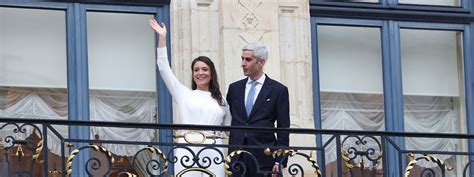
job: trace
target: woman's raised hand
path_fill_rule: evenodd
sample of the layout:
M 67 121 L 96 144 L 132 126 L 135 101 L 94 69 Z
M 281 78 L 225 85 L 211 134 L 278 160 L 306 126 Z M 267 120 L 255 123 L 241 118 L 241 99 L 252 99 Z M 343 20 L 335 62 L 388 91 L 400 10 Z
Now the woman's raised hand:
M 167 31 L 165 24 L 162 21 L 161 25 L 154 19 L 150 19 L 149 22 L 150 27 L 161 37 L 166 37 Z

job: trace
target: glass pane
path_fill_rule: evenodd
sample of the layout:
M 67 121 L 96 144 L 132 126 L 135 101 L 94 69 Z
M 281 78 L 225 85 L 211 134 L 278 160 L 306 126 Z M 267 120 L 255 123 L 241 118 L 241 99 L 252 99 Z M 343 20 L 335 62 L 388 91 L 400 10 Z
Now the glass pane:
M 358 3 L 379 3 L 379 0 L 314 0 L 317 2 L 343 2 Z
M 425 5 L 431 5 L 448 6 L 461 6 L 461 1 L 463 0 L 399 0 L 399 4 L 408 4 Z
M 322 92 L 354 93 L 371 94 L 383 94 L 383 90 L 381 48 L 380 28 L 331 26 L 318 25 L 318 46 L 320 81 L 320 88 Z
M 15 118 L 50 119 L 68 119 L 67 85 L 66 24 L 66 11 L 28 9 L 20 8 L 8 8 L 0 7 L 0 117 Z M 18 140 L 31 139 L 33 143 L 24 146 L 34 147 L 39 140 L 39 130 L 37 134 L 33 133 L 34 127 L 25 125 L 26 133 L 14 133 L 14 126 L 5 126 L 0 131 L 0 146 L 5 145 L 5 136 L 13 136 Z M 60 169 L 61 160 L 58 155 L 61 151 L 60 140 L 51 133 L 48 137 L 48 145 L 51 153 L 49 155 L 50 169 Z M 17 169 L 19 158 L 14 155 L 14 147 L 7 154 L 13 169 Z M 64 137 L 68 137 L 68 128 L 63 126 L 55 126 L 56 130 Z M 16 176 L 5 171 L 0 170 L 0 176 Z M 23 161 L 32 162 L 31 155 L 24 157 Z M 37 171 L 31 176 L 41 176 L 41 171 Z M 24 148 L 26 154 L 32 154 L 29 148 Z M 6 163 L 0 162 L 0 169 L 4 169 Z M 22 169 L 30 168 L 31 163 L 27 163 Z
M 403 80 L 404 108 L 404 121 L 405 131 L 412 132 L 460 133 L 466 133 L 466 122 L 464 89 L 463 77 L 462 32 L 429 30 L 400 29 L 401 47 L 402 72 Z M 407 149 L 446 151 L 463 151 L 465 147 L 462 141 L 455 139 L 437 139 L 407 138 L 406 145 Z M 448 155 L 440 155 L 441 160 L 457 161 L 454 156 Z
M 384 131 L 384 118 L 383 77 L 382 68 L 381 35 L 380 28 L 364 27 L 354 27 L 334 26 L 318 25 L 317 29 L 319 70 L 321 113 L 322 129 L 362 130 L 373 131 L 375 130 Z M 326 148 L 327 176 L 332 171 L 336 171 L 336 153 L 335 142 L 332 140 L 330 148 Z M 351 141 L 343 147 L 361 147 Z M 369 147 L 363 147 L 377 149 L 375 141 L 366 144 Z M 329 136 L 323 136 L 323 144 L 328 140 Z M 370 164 L 366 164 L 370 169 Z
M 90 120 L 126 122 L 140 122 L 149 123 L 156 122 L 156 60 L 155 35 L 148 25 L 148 20 L 155 17 L 153 15 L 143 14 L 119 13 L 87 12 L 88 56 L 89 76 L 90 98 Z M 91 135 L 94 138 L 112 140 L 128 140 L 133 139 L 139 141 L 151 141 L 154 136 L 153 130 L 126 129 L 99 127 L 93 127 Z M 138 152 L 140 147 L 129 145 L 123 145 L 119 146 L 109 144 L 104 146 L 115 154 L 131 156 L 128 152 Z
M 66 36 L 65 11 L 40 10 L 9 8 L 0 8 L 0 86 L 30 87 L 57 88 L 67 88 L 66 47 Z

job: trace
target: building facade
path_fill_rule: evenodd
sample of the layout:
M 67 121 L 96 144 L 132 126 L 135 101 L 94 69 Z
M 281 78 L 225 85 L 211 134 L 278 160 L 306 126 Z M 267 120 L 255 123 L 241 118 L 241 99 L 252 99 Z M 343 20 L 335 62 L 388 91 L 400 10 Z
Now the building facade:
M 474 3 L 468 0 L 238 0 L 109 1 L 22 1 L 0 0 L 0 117 L 19 118 L 157 123 L 179 123 L 177 111 L 173 111 L 172 101 L 156 70 L 155 58 L 156 36 L 146 23 L 152 17 L 169 25 L 169 52 L 174 73 L 186 85 L 191 86 L 191 61 L 198 56 L 207 55 L 215 62 L 223 93 L 226 93 L 229 84 L 244 77 L 240 65 L 241 49 L 246 43 L 260 41 L 268 46 L 269 58 L 264 70 L 267 75 L 289 87 L 291 128 L 300 128 L 372 131 L 470 134 L 474 133 L 474 66 L 472 50 L 474 22 Z M 139 141 L 171 141 L 171 131 L 156 132 L 136 130 L 120 131 L 105 127 L 57 127 L 61 135 L 74 138 L 95 138 L 101 140 L 125 140 L 133 138 Z M 472 142 L 464 139 L 447 138 L 433 139 L 412 138 L 394 139 L 401 146 L 413 150 L 474 152 Z M 318 146 L 331 141 L 329 136 L 291 134 L 291 146 Z M 457 168 L 449 172 L 449 176 L 462 176 L 464 165 L 470 161 L 470 156 L 443 155 L 438 157 Z M 324 175 L 337 175 L 337 149 L 334 143 L 326 147 Z M 103 145 L 115 154 L 125 156 L 132 154 L 142 147 Z M 391 164 L 382 172 L 386 175 L 397 174 L 402 167 L 398 164 Z M 60 150 L 53 137 L 47 144 L 52 153 L 60 154 Z M 387 153 L 387 159 L 397 159 L 394 151 Z M 305 164 L 306 173 L 311 174 L 311 164 Z

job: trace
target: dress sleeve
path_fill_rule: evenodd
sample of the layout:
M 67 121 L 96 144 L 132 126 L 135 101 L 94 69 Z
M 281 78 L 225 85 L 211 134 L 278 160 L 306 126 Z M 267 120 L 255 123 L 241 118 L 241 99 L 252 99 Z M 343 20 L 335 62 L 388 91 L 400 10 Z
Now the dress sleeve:
M 182 84 L 175 76 L 172 71 L 168 60 L 167 50 L 166 46 L 162 48 L 157 48 L 157 63 L 159 71 L 164 82 L 170 93 L 173 98 L 178 104 L 179 105 L 184 95 L 184 92 L 191 91 L 187 87 Z

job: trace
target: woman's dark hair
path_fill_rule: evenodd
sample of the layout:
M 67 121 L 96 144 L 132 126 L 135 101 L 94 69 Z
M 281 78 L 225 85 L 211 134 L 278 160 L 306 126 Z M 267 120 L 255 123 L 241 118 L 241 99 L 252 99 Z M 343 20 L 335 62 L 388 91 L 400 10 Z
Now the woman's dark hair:
M 212 98 L 213 98 L 217 101 L 219 105 L 224 105 L 224 103 L 221 92 L 220 91 L 220 86 L 219 86 L 217 74 L 214 64 L 211 60 L 211 59 L 205 56 L 199 56 L 192 61 L 191 68 L 193 74 L 194 72 L 194 66 L 197 61 L 199 61 L 203 62 L 209 66 L 210 67 L 211 75 L 211 79 L 209 85 L 209 90 L 211 93 Z M 194 82 L 194 77 L 192 77 L 192 90 L 193 90 L 197 89 L 197 85 L 195 81 Z

